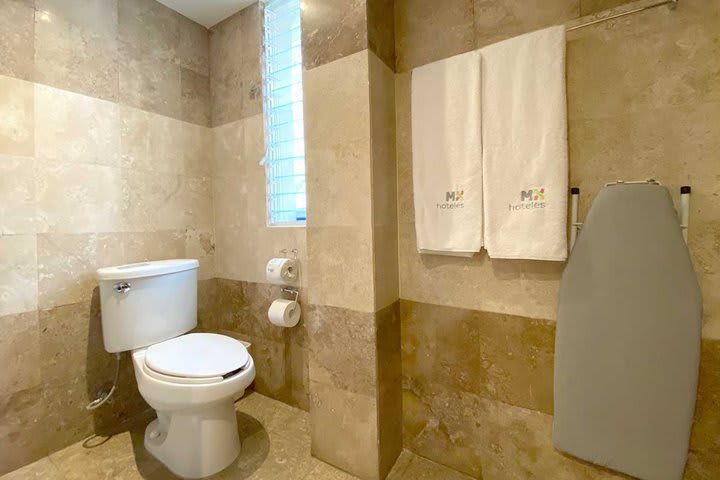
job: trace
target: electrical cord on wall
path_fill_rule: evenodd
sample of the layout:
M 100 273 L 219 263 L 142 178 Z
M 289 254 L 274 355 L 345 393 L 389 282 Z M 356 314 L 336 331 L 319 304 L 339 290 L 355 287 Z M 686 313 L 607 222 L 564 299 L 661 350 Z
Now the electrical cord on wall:
M 86 410 L 93 410 L 98 408 L 101 406 L 112 396 L 116 389 L 120 370 L 121 352 L 114 353 L 116 360 L 116 369 L 114 381 L 112 386 L 109 392 L 101 392 L 98 398 L 89 403 L 86 407 Z

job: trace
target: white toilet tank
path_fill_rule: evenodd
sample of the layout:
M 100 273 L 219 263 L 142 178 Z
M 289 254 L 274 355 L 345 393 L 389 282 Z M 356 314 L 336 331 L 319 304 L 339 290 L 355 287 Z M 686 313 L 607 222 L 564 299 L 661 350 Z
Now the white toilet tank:
M 193 329 L 197 324 L 197 277 L 198 261 L 193 259 L 177 259 L 171 260 L 151 261 L 97 269 L 97 278 L 99 279 L 103 337 L 105 350 L 111 353 L 131 350 L 151 345 L 183 334 Z

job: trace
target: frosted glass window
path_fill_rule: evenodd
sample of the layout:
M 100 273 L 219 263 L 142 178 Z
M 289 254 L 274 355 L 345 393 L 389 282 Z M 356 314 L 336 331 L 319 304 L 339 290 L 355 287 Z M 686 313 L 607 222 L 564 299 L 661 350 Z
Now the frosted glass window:
M 273 225 L 283 225 L 304 224 L 306 219 L 306 197 L 303 108 L 302 64 L 300 10 L 300 0 L 270 0 L 265 4 L 264 15 L 264 84 L 266 151 L 265 162 L 267 185 L 268 224 Z

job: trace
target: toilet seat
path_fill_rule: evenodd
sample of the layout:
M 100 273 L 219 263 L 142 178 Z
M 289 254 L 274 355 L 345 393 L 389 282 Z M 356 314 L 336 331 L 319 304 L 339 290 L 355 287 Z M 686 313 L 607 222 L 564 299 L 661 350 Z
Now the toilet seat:
M 250 361 L 250 357 L 245 347 L 240 341 L 224 335 L 205 333 L 193 333 L 180 336 L 151 346 L 147 349 L 144 358 L 144 370 L 150 376 L 163 381 L 186 384 L 199 384 L 218 383 L 240 371 L 247 366 Z

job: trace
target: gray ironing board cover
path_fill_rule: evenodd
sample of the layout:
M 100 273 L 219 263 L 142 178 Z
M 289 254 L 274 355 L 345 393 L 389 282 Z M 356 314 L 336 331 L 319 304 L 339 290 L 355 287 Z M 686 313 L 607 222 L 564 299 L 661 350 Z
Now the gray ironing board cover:
M 573 456 L 646 480 L 681 480 L 686 461 L 695 403 L 700 353 L 702 305 L 701 294 L 670 195 L 665 187 L 649 184 L 619 184 L 605 187 L 596 197 L 571 254 L 561 282 L 557 320 L 555 363 L 553 441 L 556 448 Z

